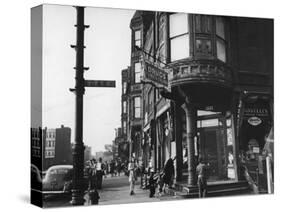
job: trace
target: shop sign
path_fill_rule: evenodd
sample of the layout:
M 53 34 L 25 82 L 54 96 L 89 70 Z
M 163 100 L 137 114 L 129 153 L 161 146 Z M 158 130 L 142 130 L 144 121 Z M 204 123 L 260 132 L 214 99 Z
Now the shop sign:
M 258 147 L 253 147 L 253 153 L 260 153 L 260 148 Z
M 146 82 L 148 80 L 151 81 L 154 83 L 157 83 L 166 86 L 168 86 L 168 73 L 165 71 L 153 65 L 146 62 L 145 64 L 144 73 L 144 78 Z
M 257 126 L 262 123 L 262 120 L 258 117 L 252 116 L 254 117 L 250 117 L 248 120 L 248 123 L 253 126 Z
M 259 117 L 263 116 L 261 117 L 269 116 L 269 113 L 267 109 L 265 108 L 245 108 L 244 113 L 245 116 L 261 116 Z

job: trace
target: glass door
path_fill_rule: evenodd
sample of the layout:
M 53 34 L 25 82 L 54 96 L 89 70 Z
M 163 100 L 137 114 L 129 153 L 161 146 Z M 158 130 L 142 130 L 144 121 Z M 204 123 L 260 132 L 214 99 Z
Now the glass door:
M 213 119 L 211 120 L 202 120 L 202 122 L 206 121 L 206 123 L 217 123 L 216 126 L 204 126 L 204 124 L 198 129 L 199 141 L 199 157 L 203 158 L 209 166 L 209 181 L 223 180 L 227 179 L 227 153 L 226 130 L 223 124 L 223 122 L 218 119 Z

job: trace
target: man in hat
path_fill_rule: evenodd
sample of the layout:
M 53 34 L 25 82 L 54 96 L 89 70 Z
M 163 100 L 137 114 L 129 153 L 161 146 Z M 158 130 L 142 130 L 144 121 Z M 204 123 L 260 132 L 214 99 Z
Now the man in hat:
M 199 193 L 199 198 L 203 198 L 206 197 L 207 191 L 207 166 L 205 162 L 202 158 L 199 158 L 199 163 L 196 168 L 197 175 L 198 177 L 198 181 L 197 181 Z

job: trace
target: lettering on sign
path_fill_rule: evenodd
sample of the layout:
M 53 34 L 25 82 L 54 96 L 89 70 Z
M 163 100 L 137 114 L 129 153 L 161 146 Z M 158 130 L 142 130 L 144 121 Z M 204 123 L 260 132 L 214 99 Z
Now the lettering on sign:
M 167 72 L 148 63 L 145 64 L 144 74 L 145 80 L 151 80 L 153 82 L 158 83 L 165 86 L 168 86 L 168 74 Z
M 268 116 L 269 114 L 268 110 L 264 108 L 245 108 L 244 113 L 244 115 L 249 116 Z
M 262 120 L 260 118 L 256 117 L 251 117 L 248 119 L 248 123 L 253 126 L 257 126 L 262 123 Z
M 258 147 L 253 147 L 253 153 L 259 153 L 260 152 L 260 148 Z
M 85 80 L 84 82 L 84 86 L 87 87 L 116 87 L 115 82 L 116 81 L 104 80 Z

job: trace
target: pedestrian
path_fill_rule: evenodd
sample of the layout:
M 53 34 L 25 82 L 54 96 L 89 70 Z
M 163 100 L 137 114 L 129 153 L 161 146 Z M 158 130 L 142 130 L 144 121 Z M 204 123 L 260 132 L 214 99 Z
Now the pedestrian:
M 117 171 L 118 173 L 117 167 L 118 169 L 118 163 L 116 159 L 114 162 L 114 176 L 117 176 Z
M 106 179 L 108 172 L 108 163 L 109 162 L 105 161 L 104 166 L 104 176 Z
M 97 184 L 96 185 L 97 181 L 96 168 L 96 164 L 97 164 L 95 159 L 94 157 L 91 161 L 90 159 L 90 173 L 89 171 L 90 177 L 90 189 L 92 189 L 96 188 Z
M 117 168 L 118 176 L 120 176 L 121 170 L 122 166 L 121 168 L 121 161 L 119 159 L 117 163 Z
M 140 170 L 140 175 L 141 179 L 140 182 L 141 180 L 140 188 L 144 188 L 143 184 L 144 186 L 144 180 L 145 168 L 143 162 L 144 161 L 140 161 L 140 166 L 139 164 Z
M 134 189 L 136 178 L 136 167 L 134 158 L 132 158 L 131 161 L 128 166 L 129 175 L 130 189 L 130 195 L 134 195 L 135 194 Z
M 163 190 L 165 194 L 165 188 L 167 187 L 171 187 L 173 176 L 174 178 L 174 166 L 172 158 L 169 158 L 166 163 L 164 167 L 163 174 L 163 184 L 164 182 Z
M 202 158 L 199 158 L 199 163 L 196 168 L 196 171 L 198 178 L 197 182 L 198 186 L 199 194 L 199 198 L 203 198 L 206 197 L 207 193 L 207 176 L 208 172 L 206 163 L 205 162 Z
M 111 177 L 115 176 L 114 175 L 115 169 L 115 164 L 113 160 L 112 159 L 110 165 L 110 169 Z
M 156 174 L 155 176 L 154 170 L 152 167 L 150 170 L 149 185 L 149 192 L 150 190 L 149 196 L 150 198 L 154 197 L 156 188 L 157 184 L 156 186 L 157 178 Z
M 96 167 L 97 185 L 97 189 L 101 189 L 102 188 L 102 184 L 103 174 L 104 173 L 103 168 L 104 168 L 102 162 L 102 158 L 99 158 L 99 162 L 98 160 Z
M 99 202 L 100 197 L 98 192 L 97 189 L 90 190 L 89 188 L 88 192 L 89 200 L 89 205 L 97 205 Z

